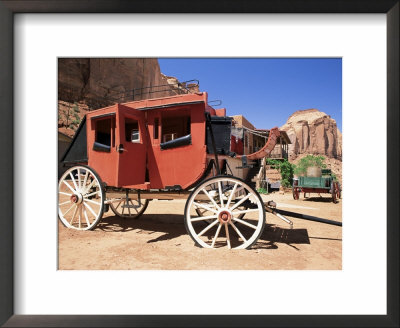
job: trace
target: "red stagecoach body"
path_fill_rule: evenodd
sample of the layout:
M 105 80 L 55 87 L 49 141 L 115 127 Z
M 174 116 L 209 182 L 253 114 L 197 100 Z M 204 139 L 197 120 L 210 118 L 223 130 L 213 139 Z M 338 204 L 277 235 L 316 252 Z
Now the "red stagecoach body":
M 219 118 L 229 124 L 231 120 L 226 117 L 226 108 L 215 109 L 207 104 L 207 93 L 203 93 L 190 94 L 123 103 L 92 111 L 86 115 L 86 120 L 78 130 L 70 148 L 64 156 L 64 163 L 85 163 L 100 175 L 103 183 L 108 186 L 140 190 L 161 189 L 169 189 L 173 188 L 183 190 L 187 189 L 206 177 L 210 162 L 215 160 L 209 137 L 207 133 L 207 114 L 213 119 Z M 267 143 L 260 151 L 245 156 L 251 160 L 268 156 L 274 147 L 280 131 L 275 127 L 271 132 Z M 235 157 L 237 164 L 244 155 L 238 155 L 231 151 L 232 147 L 231 136 L 228 129 L 229 135 L 225 136 L 229 149 L 217 150 L 219 166 L 223 167 L 224 161 L 230 160 Z M 74 148 L 84 146 L 79 159 Z M 85 151 L 86 156 L 82 155 Z M 209 141 L 207 146 L 207 137 Z

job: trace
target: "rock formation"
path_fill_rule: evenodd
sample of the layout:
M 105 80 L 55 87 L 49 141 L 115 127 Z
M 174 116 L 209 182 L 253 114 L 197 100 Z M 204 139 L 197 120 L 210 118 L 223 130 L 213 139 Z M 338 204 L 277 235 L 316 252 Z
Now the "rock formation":
M 289 151 L 289 158 L 292 160 L 301 154 L 306 154 L 323 155 L 330 158 L 342 159 L 342 136 L 336 125 L 336 121 L 327 114 L 316 109 L 306 109 L 297 111 L 291 115 L 285 124 L 279 129 L 286 131 L 291 141 L 288 151 Z
M 182 93 L 188 93 L 185 83 L 180 83 L 177 79 L 163 75 L 160 70 L 157 58 L 60 58 L 58 62 L 58 99 L 63 101 L 72 102 L 84 102 L 91 108 L 97 108 L 120 102 L 162 97 Z

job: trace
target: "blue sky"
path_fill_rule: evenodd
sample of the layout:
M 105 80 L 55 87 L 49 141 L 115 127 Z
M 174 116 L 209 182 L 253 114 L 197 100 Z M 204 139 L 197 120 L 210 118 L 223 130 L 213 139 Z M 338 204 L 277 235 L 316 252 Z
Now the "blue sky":
M 209 100 L 222 100 L 221 107 L 227 108 L 227 115 L 243 114 L 257 128 L 270 128 L 283 125 L 291 114 L 297 110 L 315 108 L 324 112 L 336 120 L 339 130 L 342 131 L 342 61 L 338 58 L 235 58 L 230 59 L 204 58 L 164 58 L 159 60 L 161 72 L 169 76 L 173 76 L 182 81 L 196 79 L 200 80 L 200 90 L 208 92 Z

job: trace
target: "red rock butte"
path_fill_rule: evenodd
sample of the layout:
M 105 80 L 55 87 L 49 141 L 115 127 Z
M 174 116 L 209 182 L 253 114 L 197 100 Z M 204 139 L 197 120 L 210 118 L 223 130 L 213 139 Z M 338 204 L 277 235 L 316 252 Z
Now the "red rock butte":
M 280 129 L 286 131 L 292 143 L 289 147 L 289 156 L 292 160 L 301 154 L 306 154 L 323 155 L 330 158 L 342 159 L 342 136 L 338 128 L 335 120 L 325 113 L 317 109 L 306 109 L 296 111 L 289 117 L 287 121 Z

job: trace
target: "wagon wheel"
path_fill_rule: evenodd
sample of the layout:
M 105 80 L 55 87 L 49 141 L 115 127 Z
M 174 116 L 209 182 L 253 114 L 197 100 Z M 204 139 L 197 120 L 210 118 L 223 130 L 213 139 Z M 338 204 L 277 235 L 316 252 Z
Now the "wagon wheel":
M 338 199 L 341 199 L 341 191 L 339 182 L 336 182 L 336 188 L 337 186 L 336 192 L 337 190 L 336 194 L 336 198 Z
M 335 187 L 335 185 L 334 183 L 331 190 L 332 198 L 332 202 L 335 203 L 336 203 L 336 197 L 337 191 Z
M 70 168 L 64 173 L 59 182 L 58 201 L 58 211 L 60 220 L 66 227 L 79 230 L 90 230 L 94 229 L 101 219 L 104 211 L 104 202 L 105 196 L 100 177 L 94 170 L 83 165 Z
M 242 180 L 232 176 L 216 176 L 203 182 L 192 191 L 186 203 L 185 210 L 185 226 L 189 234 L 198 246 L 206 248 L 212 248 L 225 247 L 239 249 L 250 248 L 258 239 L 262 233 L 265 225 L 265 214 L 263 202 L 259 194 Z M 196 208 L 205 210 L 200 217 L 196 212 Z M 241 214 L 246 214 L 246 218 L 240 218 Z M 240 206 L 246 206 L 244 210 L 239 209 Z
M 293 187 L 292 194 L 293 192 L 293 198 L 294 200 L 298 200 L 299 198 L 300 193 L 298 189 L 296 188 L 298 187 Z
M 111 210 L 115 213 L 114 214 L 120 217 L 127 218 L 131 218 L 138 219 L 145 211 L 149 203 L 149 199 L 141 200 L 140 205 L 138 201 L 133 199 L 129 198 L 127 203 L 126 198 L 122 198 L 118 201 L 110 203 Z

